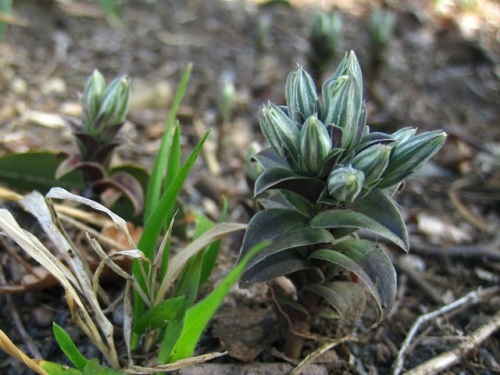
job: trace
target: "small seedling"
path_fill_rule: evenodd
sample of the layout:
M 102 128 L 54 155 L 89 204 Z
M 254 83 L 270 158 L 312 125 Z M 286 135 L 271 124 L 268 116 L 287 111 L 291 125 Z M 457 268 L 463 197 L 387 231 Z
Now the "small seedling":
M 319 82 L 323 74 L 329 69 L 337 54 L 339 49 L 340 42 L 342 38 L 342 21 L 341 14 L 336 10 L 331 12 L 318 12 L 313 15 L 310 26 L 309 37 L 309 42 L 310 48 L 308 58 L 308 65 L 315 82 Z
M 370 61 L 371 81 L 375 81 L 377 79 L 381 69 L 387 59 L 386 55 L 388 51 L 388 47 L 395 30 L 396 18 L 394 14 L 386 10 L 376 9 L 371 13 L 368 25 L 370 52 Z
M 269 103 L 260 110 L 260 127 L 270 146 L 257 153 L 254 158 L 264 170 L 255 183 L 255 194 L 258 199 L 268 192 L 262 202 L 265 208 L 251 218 L 240 253 L 242 259 L 254 245 L 266 239 L 271 243 L 248 262 L 240 282 L 241 287 L 248 287 L 256 283 L 269 281 L 281 276 L 289 277 L 296 289 L 296 299 L 291 296 L 279 298 L 280 310 L 285 312 L 290 325 L 286 334 L 284 352 L 289 357 L 298 359 L 313 315 L 317 312 L 321 298 L 329 303 L 337 319 L 354 320 L 360 318 L 365 306 L 365 294 L 361 284 L 365 285 L 378 307 L 378 322 L 386 317 L 394 303 L 396 288 L 396 274 L 390 259 L 377 244 L 356 235 L 357 229 L 365 229 L 391 241 L 405 251 L 410 248 L 405 224 L 392 195 L 401 181 L 419 169 L 441 148 L 446 138 L 445 132 L 435 131 L 416 134 L 416 129 L 404 128 L 392 134 L 371 132 L 365 121 L 366 113 L 362 97 L 363 90 L 361 70 L 356 55 L 352 52 L 346 55 L 331 78 L 325 81 L 319 98 L 312 77 L 301 67 L 289 75 L 286 84 L 286 107 Z

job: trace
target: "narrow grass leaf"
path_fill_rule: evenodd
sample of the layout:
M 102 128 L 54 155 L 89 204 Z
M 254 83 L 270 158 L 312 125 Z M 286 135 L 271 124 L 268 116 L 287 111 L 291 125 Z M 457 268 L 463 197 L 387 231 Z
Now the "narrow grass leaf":
M 144 333 L 148 329 L 160 328 L 166 325 L 170 320 L 174 318 L 183 305 L 185 300 L 185 296 L 180 296 L 165 300 L 148 311 L 137 320 L 134 325 L 133 330 L 135 333 L 140 334 Z
M 166 178 L 164 184 L 165 190 L 167 189 L 171 181 L 177 174 L 180 168 L 181 164 L 181 149 L 180 128 L 180 124 L 178 120 L 175 128 L 169 155 L 167 162 Z
M 148 187 L 145 214 L 145 219 L 146 223 L 155 210 L 160 200 L 162 183 L 164 177 L 164 173 L 166 169 L 167 158 L 170 152 L 170 147 L 173 128 L 178 108 L 185 92 L 192 68 L 190 63 L 186 68 L 182 77 L 174 98 L 167 121 L 165 131 L 162 137 L 161 143 L 153 166 L 151 178 Z
M 187 247 L 177 254 L 170 260 L 168 270 L 158 290 L 155 303 L 156 304 L 164 298 L 165 294 L 173 284 L 178 277 L 187 262 L 194 256 L 204 249 L 209 244 L 237 231 L 246 229 L 246 224 L 230 223 L 221 223 L 205 233 L 196 240 L 191 243 Z
M 175 202 L 184 182 L 195 163 L 196 160 L 209 133 L 207 132 L 200 141 L 179 171 L 160 201 L 158 203 L 154 211 L 146 222 L 143 233 L 139 242 L 138 248 L 143 251 L 148 259 L 153 260 L 156 243 L 161 231 L 163 223 L 170 225 L 174 215 Z M 138 319 L 143 314 L 144 302 L 136 292 L 135 294 L 134 315 L 134 319 Z M 132 270 L 134 275 L 143 288 L 147 285 L 142 275 L 139 262 L 134 261 Z
M 88 359 L 83 356 L 78 349 L 70 337 L 63 328 L 58 325 L 54 322 L 53 325 L 53 332 L 59 346 L 64 353 L 68 358 L 75 366 L 78 369 L 82 371 L 88 363 Z
M 172 351 L 169 359 L 169 363 L 184 359 L 192 356 L 195 348 L 203 331 L 215 312 L 221 304 L 233 285 L 237 282 L 247 263 L 255 254 L 266 246 L 266 243 L 261 243 L 253 248 L 249 251 L 211 294 L 203 300 L 188 310 L 185 318 L 182 332 Z

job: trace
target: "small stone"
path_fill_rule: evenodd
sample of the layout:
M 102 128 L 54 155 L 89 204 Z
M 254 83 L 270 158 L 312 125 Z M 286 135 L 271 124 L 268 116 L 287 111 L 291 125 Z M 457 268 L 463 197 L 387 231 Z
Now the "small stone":
M 53 323 L 54 316 L 54 312 L 50 309 L 48 307 L 42 306 L 41 307 L 37 307 L 33 309 L 33 316 L 35 324 L 39 327 L 46 327 Z
M 62 79 L 58 77 L 54 77 L 56 78 L 51 78 L 44 82 L 42 86 L 41 87 L 41 92 L 46 95 L 61 95 L 65 93 L 66 91 L 66 82 Z
M 25 94 L 27 92 L 28 86 L 25 80 L 21 78 L 17 77 L 16 77 L 12 79 L 11 86 L 11 90 L 14 94 L 19 95 Z

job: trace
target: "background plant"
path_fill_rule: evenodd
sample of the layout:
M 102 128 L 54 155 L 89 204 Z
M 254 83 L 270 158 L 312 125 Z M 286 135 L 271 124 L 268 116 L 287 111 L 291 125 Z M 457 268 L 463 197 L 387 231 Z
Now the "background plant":
M 316 12 L 313 16 L 310 23 L 309 38 L 309 44 L 308 65 L 312 76 L 316 82 L 320 82 L 324 73 L 328 70 L 338 53 L 340 44 L 343 34 L 341 13 L 336 10 L 329 12 L 324 11 Z
M 124 219 L 94 200 L 73 194 L 61 188 L 52 188 L 45 197 L 36 191 L 19 200 L 21 207 L 39 220 L 43 229 L 57 251 L 57 257 L 37 238 L 22 228 L 7 209 L 0 209 L 0 228 L 32 257 L 50 272 L 64 288 L 67 302 L 73 319 L 101 352 L 111 367 L 102 366 L 94 359 L 87 359 L 78 350 L 62 327 L 54 324 L 54 334 L 61 348 L 75 366 L 74 373 L 84 374 L 147 373 L 169 370 L 212 358 L 220 353 L 191 358 L 201 335 L 210 319 L 240 275 L 249 259 L 259 250 L 259 245 L 250 251 L 246 258 L 230 272 L 210 294 L 200 301 L 198 292 L 208 281 L 217 259 L 221 239 L 231 233 L 245 229 L 247 225 L 232 223 L 214 223 L 198 212 L 196 216 L 193 236 L 187 246 L 175 255 L 170 255 L 172 231 L 179 193 L 199 154 L 208 134 L 204 135 L 184 163 L 181 162 L 180 125 L 175 120 L 177 110 L 184 93 L 191 70 L 189 65 L 183 76 L 170 113 L 148 187 L 146 200 L 143 232 L 137 246 L 133 241 Z M 76 223 L 57 211 L 54 200 L 68 200 L 106 214 L 127 238 L 128 248 L 110 256 L 102 248 L 99 242 L 108 240 L 91 227 L 76 222 L 78 228 L 85 230 L 91 247 L 101 260 L 96 272 L 91 272 L 86 258 L 63 229 L 62 222 Z M 98 139 L 109 130 L 101 123 L 116 124 L 110 132 L 114 133 L 124 119 L 125 100 L 117 100 L 103 106 L 114 110 L 100 111 L 100 99 L 110 97 L 97 95 L 105 85 L 95 72 L 88 82 L 84 98 L 84 119 L 95 119 L 86 123 L 86 135 L 91 135 L 93 140 Z M 114 336 L 114 327 L 105 312 L 121 301 L 124 312 L 123 332 L 128 363 L 120 362 Z M 100 286 L 99 279 L 105 265 L 126 280 L 125 291 L 118 301 L 114 301 Z M 131 352 L 140 345 L 143 353 L 149 354 L 160 345 L 156 366 L 144 367 L 135 365 Z M 52 362 L 42 361 L 33 364 L 52 374 L 66 373 L 63 367 Z M 114 261 L 118 255 L 134 259 L 132 274 Z M 128 90 L 121 78 L 109 90 L 119 90 L 112 97 L 122 99 Z M 0 334 L 0 346 L 16 357 L 18 352 L 10 340 Z M 86 152 L 91 152 L 87 143 L 81 142 L 81 156 L 87 157 Z M 108 122 L 104 120 L 114 116 L 118 119 Z M 105 136 L 101 147 L 109 141 Z M 158 238 L 164 239 L 158 248 Z M 226 206 L 221 221 L 225 219 Z M 17 357 L 26 362 L 26 357 Z
M 255 194 L 258 198 L 268 192 L 262 203 L 264 209 L 251 218 L 240 253 L 242 259 L 254 245 L 264 240 L 271 242 L 248 263 L 240 281 L 241 286 L 248 287 L 257 282 L 266 282 L 281 276 L 289 277 L 296 289 L 296 298 L 283 296 L 278 299 L 291 323 L 286 334 L 285 355 L 298 359 L 313 314 L 317 312 L 320 300 L 324 300 L 331 305 L 330 315 L 340 319 L 358 319 L 365 307 L 365 293 L 359 282 L 364 284 L 378 307 L 377 323 L 386 317 L 394 302 L 396 289 L 396 274 L 390 259 L 377 244 L 357 236 L 357 229 L 365 229 L 388 239 L 405 251 L 409 248 L 406 227 L 392 195 L 402 180 L 416 171 L 441 148 L 447 135 L 439 130 L 416 134 L 416 129 L 404 128 L 392 134 L 372 132 L 366 124 L 361 69 L 353 51 L 344 57 L 333 76 L 324 82 L 319 97 L 311 76 L 301 68 L 289 74 L 286 85 L 287 105 L 280 107 L 270 102 L 260 110 L 260 127 L 270 146 L 253 156 L 263 169 L 255 184 Z
M 394 34 L 396 23 L 396 18 L 394 14 L 388 10 L 380 9 L 376 9 L 371 13 L 368 25 L 369 40 L 370 50 L 370 79 L 372 82 L 377 80 L 379 76 L 381 68 L 383 67 L 387 53 L 388 46 Z

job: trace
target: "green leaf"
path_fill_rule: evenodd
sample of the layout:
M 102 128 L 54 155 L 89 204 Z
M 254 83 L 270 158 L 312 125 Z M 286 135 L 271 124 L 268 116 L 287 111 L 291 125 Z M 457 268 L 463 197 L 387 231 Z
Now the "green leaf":
M 311 202 L 316 202 L 323 189 L 325 188 L 326 184 L 325 182 L 317 179 L 307 177 L 299 176 L 289 169 L 281 168 L 271 168 L 264 171 L 257 179 L 255 185 L 255 196 L 269 189 L 282 189 L 289 190 L 303 196 Z
M 146 221 L 148 220 L 155 210 L 160 200 L 162 183 L 167 164 L 167 158 L 170 157 L 170 147 L 173 128 L 178 108 L 185 92 L 192 68 L 190 63 L 186 68 L 182 77 L 174 98 L 167 121 L 165 131 L 162 137 L 161 143 L 153 166 L 151 179 L 148 188 L 145 215 Z M 166 179 L 173 179 L 175 176 L 165 176 Z
M 61 349 L 72 363 L 74 364 L 76 368 L 82 371 L 88 363 L 88 359 L 83 356 L 79 351 L 76 346 L 71 339 L 69 335 L 65 332 L 63 328 L 53 322 L 53 332 L 56 339 Z
M 184 322 L 182 333 L 175 345 L 168 361 L 169 363 L 192 356 L 201 335 L 215 312 L 222 303 L 224 299 L 241 274 L 248 261 L 264 247 L 267 243 L 262 243 L 249 250 L 246 255 L 233 269 L 224 279 L 216 289 L 207 297 L 188 310 Z
M 270 147 L 266 147 L 251 157 L 256 160 L 260 164 L 263 169 L 276 168 L 289 168 L 289 167 L 285 160 L 284 160 Z
M 85 367 L 82 372 L 82 375 L 121 375 L 125 374 L 124 370 L 118 370 L 112 369 L 108 367 L 102 366 L 99 363 L 97 359 L 91 359 Z
M 346 254 L 350 258 L 360 265 L 373 282 L 381 298 L 381 307 L 384 317 L 390 312 L 395 300 L 397 285 L 397 276 L 391 260 L 387 254 L 379 247 L 370 241 L 366 240 L 362 240 L 350 239 L 351 240 L 340 241 L 335 244 L 335 249 Z
M 345 319 L 353 321 L 359 319 L 365 307 L 366 301 L 365 292 L 361 286 L 352 282 L 344 281 L 336 281 L 328 285 L 310 284 L 304 287 L 305 290 L 308 290 L 318 295 L 326 300 L 336 311 L 339 315 L 341 319 Z
M 279 208 L 271 208 L 259 212 L 253 216 L 248 225 L 243 242 L 240 254 L 240 258 L 242 258 L 250 248 L 265 240 L 270 240 L 298 228 L 306 226 L 308 222 L 308 218 L 296 210 Z
M 200 280 L 200 287 L 205 284 L 210 276 L 215 265 L 221 242 L 220 240 L 211 244 L 204 250 L 203 257 L 203 263 L 201 271 Z M 214 227 L 214 223 L 204 215 L 198 212 L 195 212 L 195 229 L 193 238 L 197 238 L 209 230 Z
M 180 125 L 178 120 L 177 122 L 174 131 L 170 148 L 169 156 L 167 162 L 167 166 L 166 177 L 164 182 L 165 190 L 168 188 L 170 182 L 173 177 L 177 175 L 181 165 L 181 148 L 180 129 Z
M 134 177 L 139 182 L 143 192 L 146 192 L 150 176 L 148 171 L 139 165 L 131 164 L 123 164 L 109 169 L 109 175 L 114 177 L 114 174 L 124 172 Z M 132 221 L 133 223 L 142 225 L 143 221 L 142 215 L 135 215 L 134 212 L 135 211 L 131 201 L 122 197 L 112 204 L 111 210 L 118 215 L 128 221 Z
M 252 284 L 250 283 L 262 281 L 254 278 L 250 279 L 249 275 L 260 275 L 258 271 L 249 272 L 254 268 L 258 269 L 266 265 L 266 259 L 279 253 L 285 251 L 290 251 L 290 249 L 317 244 L 329 244 L 333 242 L 334 238 L 327 230 L 319 228 L 302 227 L 286 233 L 271 239 L 271 243 L 248 262 L 247 268 L 242 276 L 242 280 L 241 285 L 247 287 Z M 297 270 L 295 269 L 280 269 L 279 270 L 280 275 L 288 274 Z M 273 271 L 268 270 L 269 276 L 272 276 Z M 265 276 L 263 276 L 268 280 L 271 280 Z
M 81 371 L 70 367 L 66 365 L 61 365 L 57 363 L 42 360 L 42 361 L 39 362 L 40 367 L 46 371 L 49 375 L 82 375 Z
M 405 251 L 409 251 L 409 242 L 405 224 L 400 212 L 394 202 L 384 193 L 377 189 L 373 189 L 366 197 L 361 200 L 348 204 L 343 208 L 325 211 L 314 217 L 311 221 L 311 226 L 318 228 L 362 228 L 371 231 L 384 237 L 390 240 L 399 246 Z
M 174 215 L 174 211 L 175 203 L 185 180 L 194 164 L 209 133 L 207 132 L 200 141 L 181 168 L 169 187 L 156 206 L 154 211 L 146 222 L 143 233 L 137 247 L 150 259 L 153 260 L 154 252 L 158 237 L 161 231 L 163 223 L 169 225 Z M 143 313 L 144 303 L 138 294 L 134 292 L 134 298 L 135 302 L 134 309 L 134 320 L 137 320 Z M 143 278 L 139 263 L 134 259 L 132 271 L 134 276 L 144 289 L 146 281 Z M 136 338 L 133 338 L 132 347 L 136 345 Z M 147 265 L 144 265 L 147 273 L 148 269 Z
M 53 187 L 59 186 L 69 190 L 76 189 L 81 190 L 85 189 L 82 177 L 80 173 L 76 171 L 67 175 L 60 179 L 55 178 L 56 171 L 62 160 L 58 160 L 58 153 L 47 151 L 36 151 L 24 153 L 5 155 L 0 158 L 0 180 L 14 190 L 27 191 L 37 190 L 44 194 L 48 192 Z
M 340 266 L 355 274 L 367 287 L 370 293 L 373 297 L 379 309 L 379 322 L 385 317 L 392 307 L 394 303 L 396 291 L 396 274 L 390 258 L 377 246 L 368 240 L 350 239 L 340 241 L 333 246 L 334 250 L 324 249 L 315 251 L 309 258 L 311 261 L 315 259 L 329 262 Z
M 269 281 L 281 276 L 285 276 L 294 272 L 305 270 L 310 270 L 316 273 L 319 279 L 322 279 L 321 271 L 309 261 L 296 249 L 291 249 L 268 256 L 253 267 L 246 269 L 240 280 L 240 288 L 247 288 L 256 283 Z
M 152 308 L 139 318 L 135 323 L 133 329 L 135 333 L 140 334 L 144 333 L 148 329 L 160 328 L 166 325 L 170 320 L 174 318 L 183 305 L 185 300 L 185 296 L 180 296 L 165 300 Z

